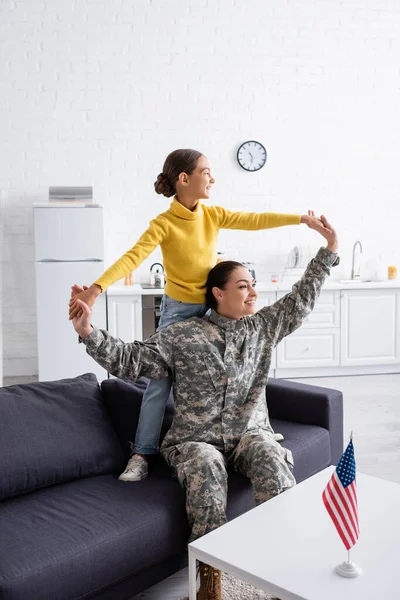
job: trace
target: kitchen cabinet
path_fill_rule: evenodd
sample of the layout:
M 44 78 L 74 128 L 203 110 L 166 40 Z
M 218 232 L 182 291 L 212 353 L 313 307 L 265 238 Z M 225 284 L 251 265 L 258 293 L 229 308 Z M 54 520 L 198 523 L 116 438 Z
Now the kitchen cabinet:
M 340 328 L 340 290 L 323 290 L 320 295 L 313 310 L 303 323 L 301 330 L 307 329 L 334 328 Z
M 271 292 L 259 291 L 257 300 L 256 304 L 257 310 L 259 310 L 264 307 L 272 304 L 276 301 L 277 297 L 276 293 L 275 292 Z
M 131 342 L 135 340 L 143 340 L 142 323 L 142 297 L 140 294 L 134 295 L 113 295 L 107 294 L 108 312 L 108 330 L 114 336 L 121 339 L 125 342 Z
M 313 330 L 305 328 L 304 330 L 299 330 L 286 338 L 277 346 L 277 366 L 279 369 L 298 368 L 333 367 L 339 365 L 340 339 L 340 329 L 327 329 Z
M 400 364 L 400 289 L 372 289 L 356 290 L 352 289 L 341 293 L 341 366 L 357 366 L 380 365 Z
M 322 291 L 312 313 L 306 318 L 301 327 L 288 337 L 284 338 L 277 348 L 277 369 L 296 369 L 330 367 L 339 366 L 340 358 L 340 293 L 337 289 L 336 290 Z M 278 293 L 279 297 L 283 297 L 284 293 Z M 278 375 L 285 376 L 283 373 Z

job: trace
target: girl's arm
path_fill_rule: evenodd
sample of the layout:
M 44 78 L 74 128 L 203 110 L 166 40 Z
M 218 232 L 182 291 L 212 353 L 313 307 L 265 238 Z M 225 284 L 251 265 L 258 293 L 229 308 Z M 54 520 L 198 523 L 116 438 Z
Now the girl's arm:
M 91 308 L 100 294 L 111 285 L 136 269 L 164 239 L 166 231 L 165 227 L 159 220 L 155 219 L 151 223 L 149 227 L 142 235 L 136 244 L 103 273 L 90 287 L 75 295 L 71 299 L 69 305 L 69 320 L 73 319 L 78 313 L 78 309 L 76 300 L 79 299 L 86 303 Z
M 255 213 L 233 212 L 221 207 L 215 206 L 209 208 L 210 213 L 217 221 L 219 228 L 224 229 L 259 230 L 274 228 L 289 225 L 297 225 L 305 221 L 304 219 L 305 215 L 270 213 Z

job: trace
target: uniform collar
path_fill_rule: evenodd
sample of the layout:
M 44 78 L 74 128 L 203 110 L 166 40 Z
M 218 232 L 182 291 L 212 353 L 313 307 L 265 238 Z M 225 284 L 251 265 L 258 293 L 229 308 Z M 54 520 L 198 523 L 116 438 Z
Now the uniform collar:
M 223 329 L 232 331 L 235 330 L 239 330 L 243 328 L 244 323 L 243 319 L 231 319 L 221 315 L 212 308 L 209 318 L 210 321 Z
M 178 201 L 175 196 L 170 206 L 170 210 L 177 216 L 183 219 L 188 220 L 194 220 L 200 217 L 203 213 L 202 205 L 199 201 L 194 209 L 195 210 L 191 211 L 184 206 Z

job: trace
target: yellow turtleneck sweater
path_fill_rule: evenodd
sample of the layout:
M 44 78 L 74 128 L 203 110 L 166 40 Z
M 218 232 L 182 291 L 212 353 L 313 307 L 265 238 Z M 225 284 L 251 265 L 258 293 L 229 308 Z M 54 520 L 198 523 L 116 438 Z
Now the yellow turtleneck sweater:
M 205 288 L 208 272 L 217 263 L 217 237 L 220 229 L 260 230 L 289 225 L 300 224 L 300 215 L 269 213 L 250 213 L 232 212 L 217 206 L 205 206 L 199 202 L 191 212 L 174 198 L 169 209 L 156 217 L 134 246 L 119 259 L 98 279 L 94 283 L 100 286 L 103 291 L 109 286 L 136 269 L 151 253 L 160 244 L 166 276 L 165 293 L 173 299 L 194 304 L 205 302 Z

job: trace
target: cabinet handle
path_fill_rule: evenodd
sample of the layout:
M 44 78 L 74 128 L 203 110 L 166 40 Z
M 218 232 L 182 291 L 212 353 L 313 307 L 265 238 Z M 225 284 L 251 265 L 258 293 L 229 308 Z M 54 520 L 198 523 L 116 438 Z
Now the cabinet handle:
M 304 352 L 308 352 L 310 349 L 311 348 L 308 347 L 304 348 Z

